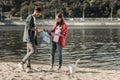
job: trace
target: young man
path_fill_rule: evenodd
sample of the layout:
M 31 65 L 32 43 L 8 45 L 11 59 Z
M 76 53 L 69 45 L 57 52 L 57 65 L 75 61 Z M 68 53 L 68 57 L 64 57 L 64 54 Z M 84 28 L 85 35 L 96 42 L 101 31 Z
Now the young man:
M 28 16 L 26 20 L 24 32 L 23 38 L 23 42 L 26 42 L 27 44 L 27 53 L 22 60 L 18 65 L 18 66 L 23 72 L 24 68 L 24 64 L 26 63 L 26 65 L 27 63 L 26 72 L 30 72 L 31 70 L 31 65 L 30 58 L 33 53 L 35 53 L 35 48 L 36 50 L 35 46 L 37 45 L 36 32 L 40 32 L 44 30 L 40 29 L 38 29 L 35 27 L 36 23 L 36 19 L 35 18 L 40 16 L 41 14 L 41 8 L 39 7 L 35 7 L 33 14 Z

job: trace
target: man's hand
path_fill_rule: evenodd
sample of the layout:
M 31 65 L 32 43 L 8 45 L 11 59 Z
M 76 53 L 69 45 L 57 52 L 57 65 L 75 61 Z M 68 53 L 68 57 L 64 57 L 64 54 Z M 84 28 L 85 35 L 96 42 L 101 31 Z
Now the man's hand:
M 35 28 L 31 28 L 32 31 L 36 31 L 36 29 Z
M 44 30 L 42 29 L 37 29 L 37 32 L 42 32 Z
M 30 30 L 38 32 L 42 32 L 44 30 L 42 29 L 33 28 Z

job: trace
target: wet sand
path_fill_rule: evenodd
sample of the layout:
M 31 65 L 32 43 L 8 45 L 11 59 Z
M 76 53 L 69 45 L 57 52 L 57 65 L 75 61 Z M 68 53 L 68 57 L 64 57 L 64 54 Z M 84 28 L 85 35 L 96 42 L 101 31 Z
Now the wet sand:
M 59 72 L 56 71 L 57 67 L 56 65 L 55 67 L 55 71 L 51 72 L 50 70 L 49 72 L 50 66 L 48 65 L 34 64 L 32 65 L 33 71 L 31 73 L 21 72 L 17 66 L 18 63 L 10 62 L 0 62 L 0 80 L 120 80 L 120 71 L 110 70 L 101 70 L 97 69 L 85 68 L 76 68 L 76 72 L 72 75 L 74 76 L 69 75 L 66 71 L 68 71 L 68 70 L 67 66 L 63 66 L 62 69 L 62 70 L 63 71 Z

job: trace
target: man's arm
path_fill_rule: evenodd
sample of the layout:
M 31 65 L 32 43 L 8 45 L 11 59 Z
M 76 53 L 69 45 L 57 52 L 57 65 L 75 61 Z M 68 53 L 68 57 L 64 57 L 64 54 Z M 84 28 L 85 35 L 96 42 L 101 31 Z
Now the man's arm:
M 42 30 L 44 29 L 37 29 L 34 27 L 30 29 L 33 31 L 40 32 L 44 31 Z
M 33 31 L 40 32 L 44 30 L 42 29 L 37 29 L 35 26 L 33 17 L 31 16 L 29 24 L 29 29 Z

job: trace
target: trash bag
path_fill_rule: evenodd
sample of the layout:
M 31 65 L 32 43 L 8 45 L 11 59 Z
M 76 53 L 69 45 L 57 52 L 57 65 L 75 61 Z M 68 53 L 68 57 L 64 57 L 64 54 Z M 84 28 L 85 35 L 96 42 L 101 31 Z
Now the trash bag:
M 49 45 L 51 42 L 51 38 L 48 32 L 43 31 L 41 32 L 40 33 L 40 43 L 45 43 Z

